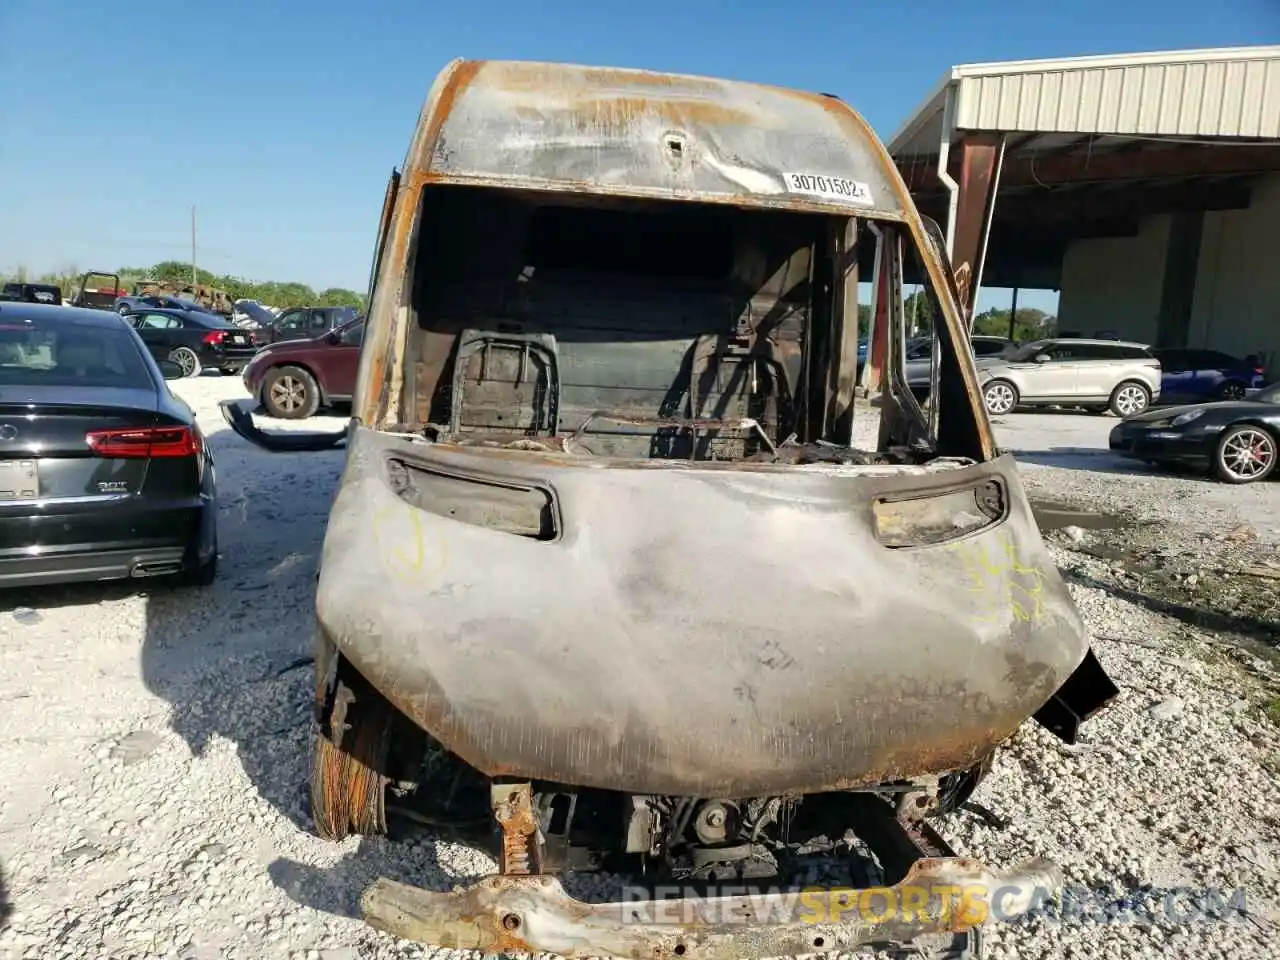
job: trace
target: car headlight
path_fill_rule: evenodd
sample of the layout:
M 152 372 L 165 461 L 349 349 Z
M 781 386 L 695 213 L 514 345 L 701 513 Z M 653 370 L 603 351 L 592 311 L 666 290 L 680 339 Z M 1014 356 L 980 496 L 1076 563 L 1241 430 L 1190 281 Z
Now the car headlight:
M 1201 417 L 1204 413 L 1204 409 L 1193 409 L 1177 416 L 1171 421 L 1171 426 L 1180 426 L 1191 422 Z

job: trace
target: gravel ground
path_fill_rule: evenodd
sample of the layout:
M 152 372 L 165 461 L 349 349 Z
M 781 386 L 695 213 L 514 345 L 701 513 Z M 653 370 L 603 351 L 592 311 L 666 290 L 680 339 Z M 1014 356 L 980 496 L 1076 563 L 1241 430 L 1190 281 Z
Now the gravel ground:
M 215 401 L 241 393 L 238 379 L 213 375 L 176 385 L 195 407 L 217 453 L 222 569 L 209 591 L 139 593 L 127 587 L 61 588 L 0 597 L 0 695 L 11 732 L 0 755 L 0 858 L 14 911 L 0 939 L 3 958 L 409 958 L 444 954 L 374 933 L 354 917 L 358 891 L 380 874 L 440 889 L 495 868 L 489 858 L 433 838 L 325 843 L 311 835 L 305 793 L 314 574 L 324 523 L 342 454 L 272 455 L 241 442 L 223 426 Z M 1086 724 L 1083 744 L 1068 749 L 1030 724 L 1018 733 L 975 798 L 1001 822 L 961 811 L 939 825 L 959 851 L 1002 864 L 1036 854 L 1062 863 L 1072 884 L 1110 891 L 1138 910 L 1129 922 L 1101 925 L 1088 918 L 1046 918 L 990 932 L 988 955 L 1015 958 L 1271 958 L 1280 928 L 1280 734 L 1265 712 L 1276 707 L 1274 542 L 1280 537 L 1280 494 L 1273 483 L 1240 490 L 1134 471 L 1100 452 L 1111 419 L 1038 414 L 1011 417 L 997 427 L 1003 445 L 1020 453 L 1028 487 L 1052 504 L 1050 542 L 1095 637 L 1099 658 L 1124 692 L 1113 707 Z M 1249 919 L 1178 924 L 1160 910 L 1163 890 L 1208 887 L 1245 890 Z

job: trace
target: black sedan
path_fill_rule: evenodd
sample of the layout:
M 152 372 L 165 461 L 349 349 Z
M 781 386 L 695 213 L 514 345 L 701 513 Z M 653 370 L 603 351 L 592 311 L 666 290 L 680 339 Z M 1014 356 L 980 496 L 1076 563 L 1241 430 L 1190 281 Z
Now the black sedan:
M 1109 445 L 1111 450 L 1127 457 L 1155 464 L 1181 463 L 1204 468 L 1220 480 L 1237 484 L 1255 482 L 1270 476 L 1275 469 L 1280 438 L 1280 383 L 1263 390 L 1246 400 L 1224 401 L 1153 410 L 1122 421 L 1111 431 Z
M 169 361 L 156 362 L 135 332 L 114 312 L 0 301 L 0 587 L 157 577 L 192 585 L 208 585 L 216 576 L 217 542 L 214 462 L 190 407 L 172 394 L 164 380 L 181 377 L 180 367 Z
M 218 315 L 198 311 L 147 308 L 126 316 L 125 321 L 131 323 L 155 358 L 172 360 L 182 368 L 183 376 L 198 376 L 204 367 L 213 367 L 227 374 L 238 374 L 258 352 L 250 333 L 234 325 Z

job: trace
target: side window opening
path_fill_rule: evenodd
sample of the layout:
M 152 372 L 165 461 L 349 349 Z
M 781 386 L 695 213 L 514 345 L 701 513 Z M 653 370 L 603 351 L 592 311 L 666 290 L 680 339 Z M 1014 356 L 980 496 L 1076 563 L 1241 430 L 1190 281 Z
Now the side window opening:
M 353 346 L 359 346 L 362 342 L 365 326 L 364 322 L 352 325 L 345 330 L 341 337 L 341 341 L 344 345 Z
M 921 423 L 914 435 L 915 442 L 928 445 L 937 455 L 982 458 L 983 450 L 971 399 L 964 385 L 960 365 L 973 362 L 975 347 L 967 336 L 962 342 L 953 343 L 945 318 L 940 292 L 932 282 L 921 253 L 904 227 L 900 235 L 903 254 L 902 295 L 903 328 L 905 336 L 918 338 L 929 346 L 904 355 L 903 370 L 904 390 L 903 416 L 909 414 Z M 945 262 L 941 234 L 936 225 L 926 219 L 926 238 L 936 255 Z M 952 284 L 949 295 L 953 297 L 959 294 Z

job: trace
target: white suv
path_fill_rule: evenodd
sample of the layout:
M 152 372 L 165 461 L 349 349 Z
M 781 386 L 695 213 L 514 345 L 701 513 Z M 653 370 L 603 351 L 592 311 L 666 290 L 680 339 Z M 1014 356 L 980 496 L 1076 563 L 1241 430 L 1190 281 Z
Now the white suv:
M 1007 414 L 1016 407 L 1054 405 L 1083 407 L 1094 412 L 1110 411 L 1123 419 L 1139 414 L 1160 397 L 1162 369 L 1160 363 L 1144 344 L 1111 340 L 1055 338 L 1025 344 L 1005 357 L 976 360 L 986 409 L 993 415 Z

